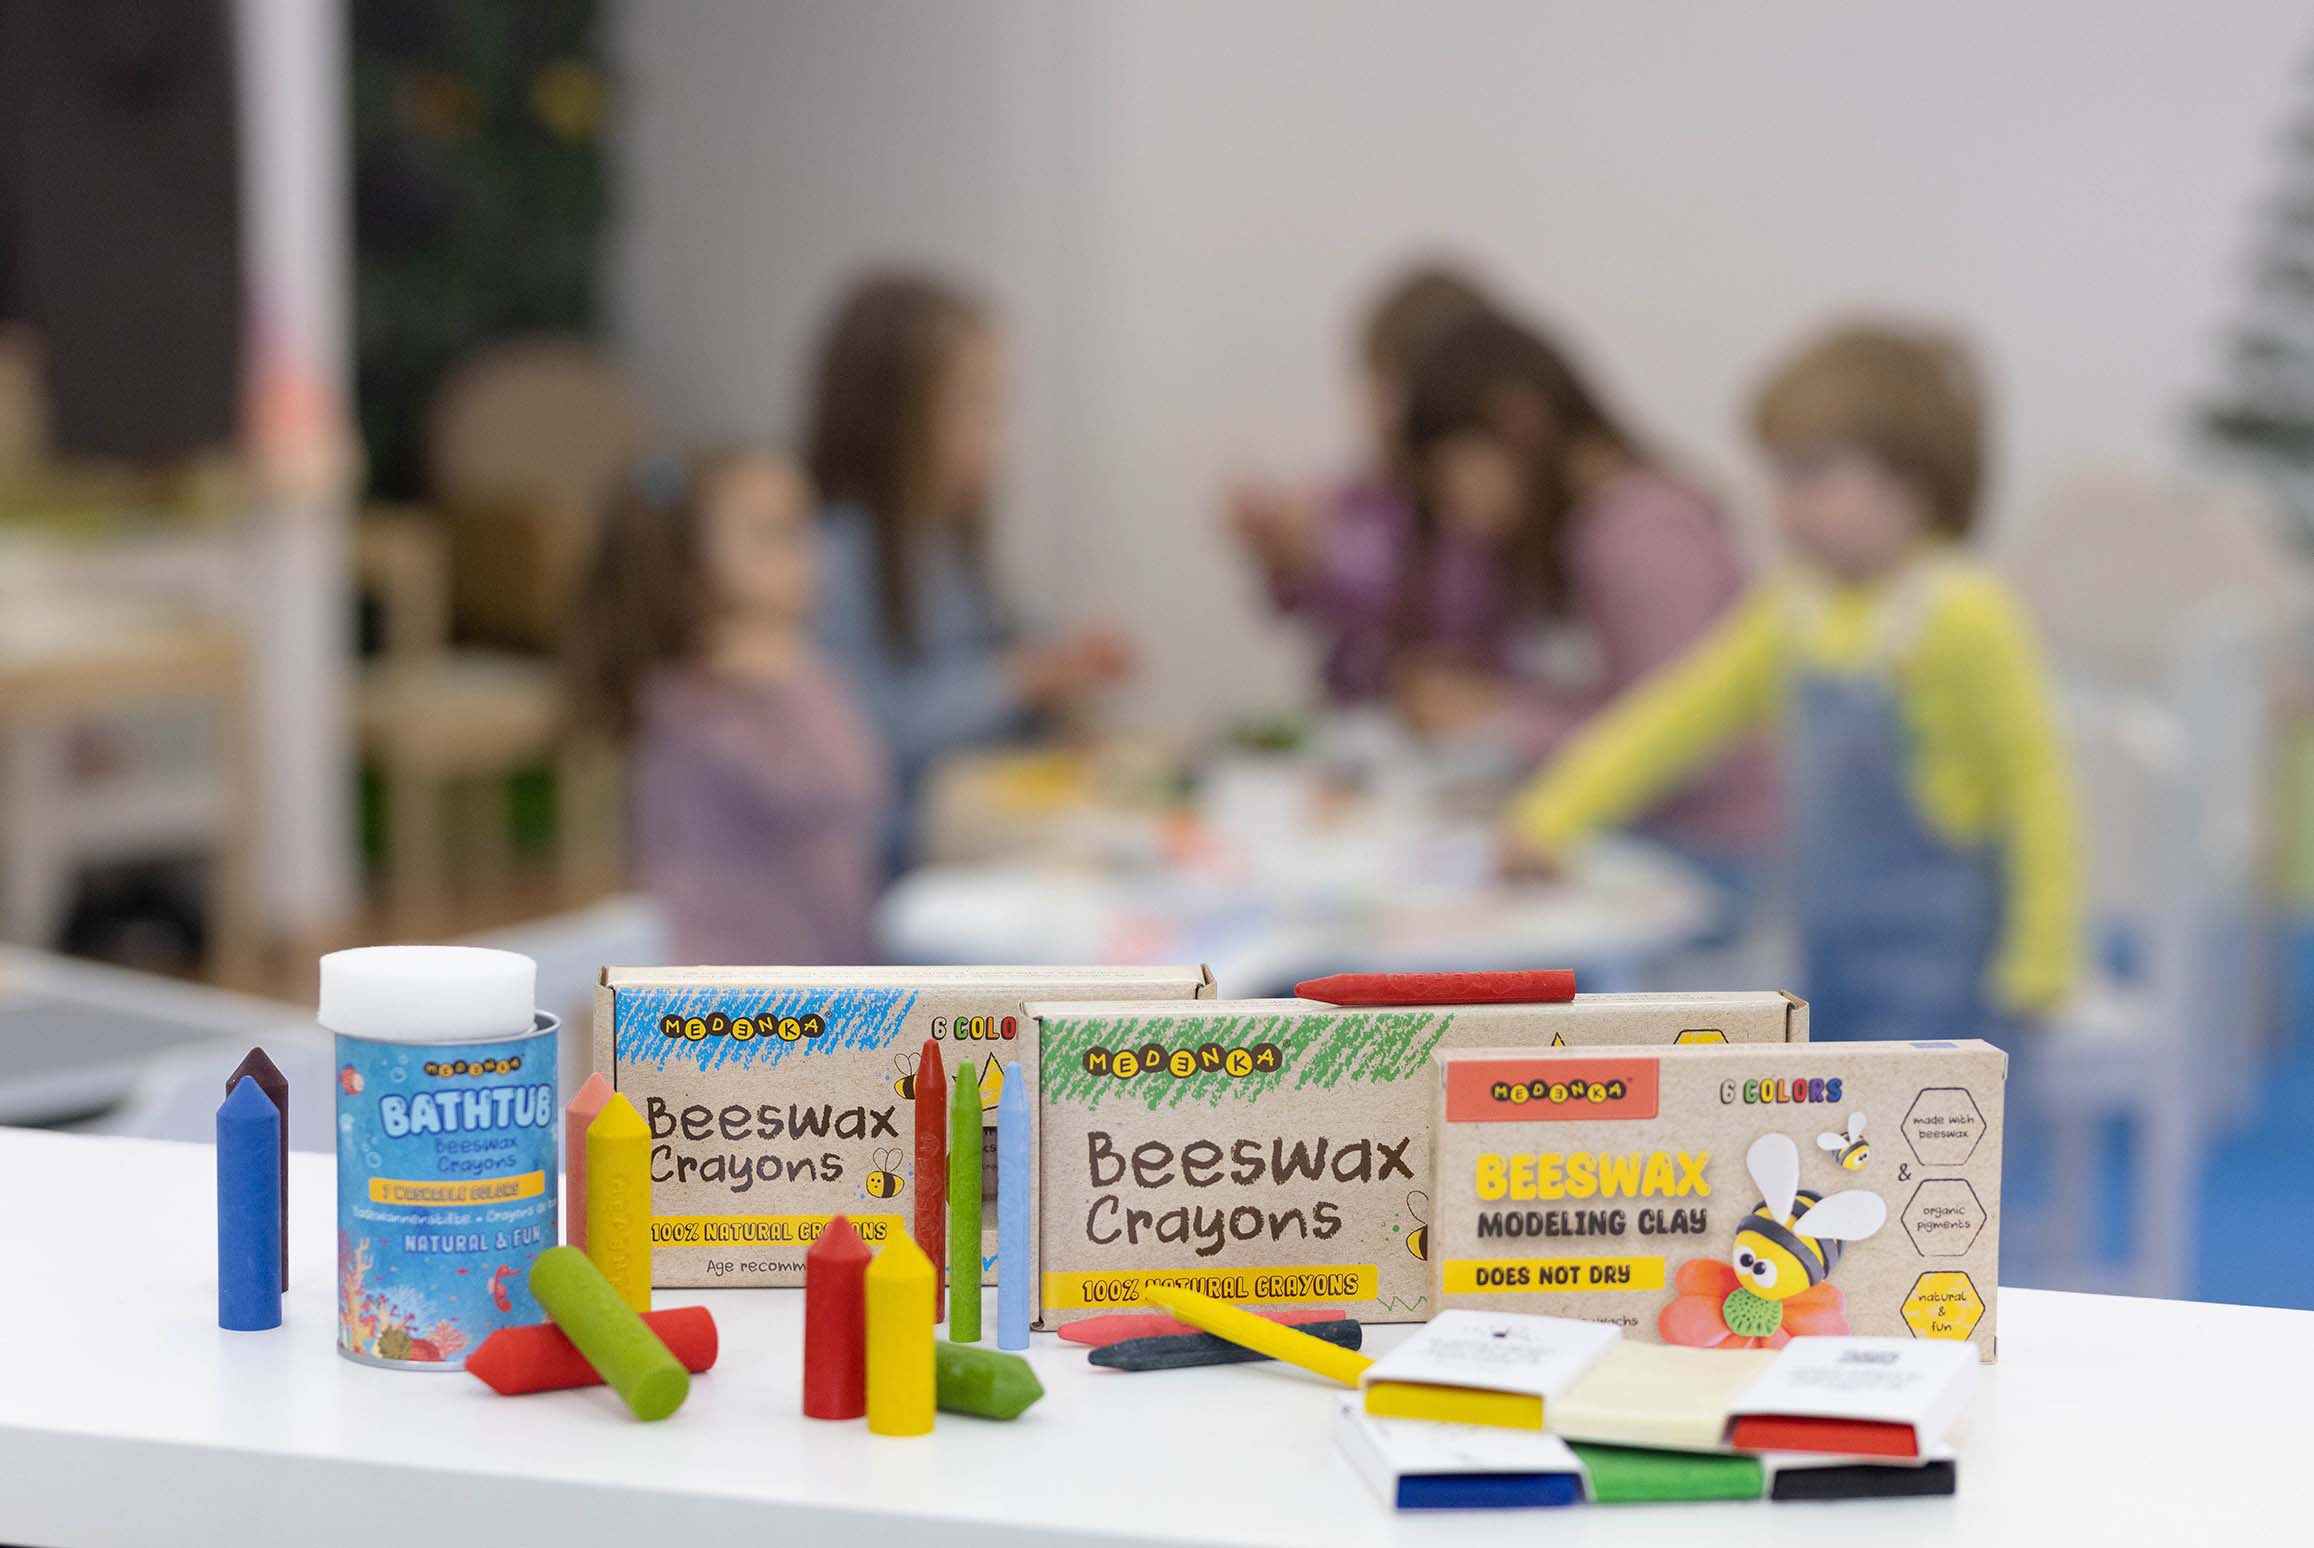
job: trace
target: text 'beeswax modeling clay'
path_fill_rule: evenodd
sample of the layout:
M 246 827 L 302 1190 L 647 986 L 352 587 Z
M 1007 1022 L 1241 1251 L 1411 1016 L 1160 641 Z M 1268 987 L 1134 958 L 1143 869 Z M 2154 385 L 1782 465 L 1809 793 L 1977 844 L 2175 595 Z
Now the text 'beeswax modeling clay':
M 1269 1355 L 1208 1333 L 1193 1333 L 1125 1340 L 1092 1349 L 1089 1356 L 1090 1365 L 1129 1372 L 1157 1371 L 1226 1364 L 1250 1363 L 1270 1359 Z M 1297 1331 L 1329 1344 L 1356 1352 L 1362 1345 L 1362 1329 L 1356 1321 L 1342 1319 L 1300 1325 Z
M 937 1405 L 941 1410 L 1003 1420 L 1015 1418 L 1043 1395 L 1043 1388 L 1028 1363 L 1018 1355 L 940 1340 L 935 1347 Z
M 1127 1340 L 1191 1334 L 1199 1331 L 1176 1318 L 1156 1314 L 1124 1313 L 1098 1316 L 1062 1325 L 1057 1331 L 1061 1340 L 1097 1348 Z M 1345 1320 L 1341 1308 L 1302 1308 L 1274 1309 L 1246 1308 L 1249 1315 L 1290 1326 Z
M 608 1079 L 599 1072 L 590 1075 L 564 1110 L 564 1227 L 566 1243 L 582 1250 L 586 1249 L 586 1141 L 588 1129 L 615 1091 Z
M 1232 1305 L 1183 1288 L 1153 1285 L 1142 1288 L 1142 1300 L 1203 1331 L 1353 1388 L 1373 1361 L 1369 1357 L 1250 1314 Z
M 1342 973 L 1301 981 L 1294 988 L 1300 998 L 1347 1006 L 1392 1006 L 1571 1002 L 1576 993 L 1575 976 L 1570 969 L 1485 972 Z
M 465 1360 L 465 1369 L 500 1395 L 508 1396 L 602 1385 L 604 1379 L 560 1327 L 547 1323 L 500 1328 L 489 1335 Z M 714 1365 L 720 1343 L 712 1316 L 705 1307 L 689 1306 L 641 1313 L 641 1320 L 690 1373 L 704 1372 Z
M 929 1433 L 933 1426 L 936 1384 L 932 1309 L 936 1274 L 931 1262 L 912 1239 L 896 1235 L 877 1255 L 864 1274 L 867 1318 L 867 1420 L 872 1434 L 907 1436 Z
M 969 1059 L 960 1068 L 953 1089 L 949 1119 L 950 1150 L 948 1183 L 949 1335 L 952 1341 L 970 1343 L 980 1338 L 982 1287 L 982 1239 L 981 1224 L 983 1141 L 980 1092 Z
M 534 1297 L 639 1420 L 658 1420 L 673 1414 L 688 1396 L 690 1373 L 586 1254 L 565 1245 L 543 1250 L 532 1265 L 529 1282 Z
M 948 1085 L 938 1043 L 928 1037 L 924 1041 L 915 1077 L 914 1240 L 935 1269 L 934 1321 L 945 1317 L 945 1299 L 941 1281 L 947 1259 Z
M 860 1417 L 867 1412 L 866 1367 L 867 1317 L 864 1278 L 873 1256 L 845 1215 L 835 1215 L 805 1257 L 803 1413 L 808 1417 L 842 1421 Z
M 587 1255 L 636 1313 L 650 1309 L 652 1283 L 650 1233 L 650 1131 L 625 1095 L 613 1093 L 586 1131 Z
M 1030 1177 L 1033 1164 L 1028 1099 L 1019 1062 L 1007 1063 L 998 1109 L 998 1348 L 1017 1351 L 1029 1347 L 1031 1286 L 1030 1247 Z
M 279 1113 L 254 1077 L 245 1077 L 233 1086 L 216 1113 L 218 1276 L 218 1323 L 227 1330 L 252 1331 L 278 1327 L 282 1319 L 279 1188 Z
M 225 1081 L 224 1090 L 229 1095 L 234 1085 L 245 1076 L 254 1080 L 277 1111 L 281 1249 L 280 1268 L 283 1289 L 286 1294 L 288 1254 L 288 1199 L 287 1178 L 289 1086 L 286 1078 L 262 1047 L 253 1047 Z

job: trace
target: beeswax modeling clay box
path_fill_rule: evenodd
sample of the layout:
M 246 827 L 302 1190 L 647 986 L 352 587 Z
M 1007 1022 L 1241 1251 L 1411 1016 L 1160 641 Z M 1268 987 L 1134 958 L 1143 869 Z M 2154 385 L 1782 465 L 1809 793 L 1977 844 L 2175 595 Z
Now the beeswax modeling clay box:
M 1560 1003 L 1350 1008 L 1297 999 L 1158 1004 L 1032 1003 L 1041 1063 L 1043 1317 L 1050 1324 L 1135 1305 L 1147 1282 L 1179 1283 L 1236 1303 L 1333 1306 L 1364 1322 L 1424 1321 L 1434 1307 L 1424 1260 L 1431 1206 L 1432 1055 L 1445 1048 L 1551 1044 L 1667 1048 L 1686 1041 L 1781 1045 L 1806 1036 L 1806 1004 L 1784 993 L 1581 995 Z
M 1980 1040 L 1686 1047 L 1589 1053 L 1573 1049 L 1446 1050 L 1437 1057 L 1435 1207 L 1428 1265 L 1437 1305 L 1593 1318 L 1645 1339 L 1721 1349 L 1778 1348 L 1796 1334 L 1850 1334 L 1971 1341 L 1985 1361 L 1995 1354 L 2005 1054 Z
M 1038 1063 L 1036 1025 L 1022 1013 L 1024 998 L 1184 1001 L 1212 996 L 1212 979 L 1203 968 L 612 967 L 602 971 L 596 1002 L 592 1063 L 633 1103 L 651 1129 L 653 1282 L 664 1287 L 801 1285 L 804 1254 L 829 1217 L 844 1212 L 873 1246 L 906 1229 L 914 1210 L 914 1076 L 926 1038 L 939 1045 L 946 1078 L 977 1081 L 984 1111 L 985 1277 L 993 1282 L 996 1232 L 995 1112 L 1007 1063 L 1018 1062 L 1034 1108 Z

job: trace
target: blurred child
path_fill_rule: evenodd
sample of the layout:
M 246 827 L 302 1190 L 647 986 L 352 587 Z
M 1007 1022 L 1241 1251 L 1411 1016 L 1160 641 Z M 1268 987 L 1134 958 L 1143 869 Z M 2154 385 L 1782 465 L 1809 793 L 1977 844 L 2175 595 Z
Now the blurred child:
M 650 463 L 612 505 L 572 635 L 573 694 L 584 718 L 629 745 L 631 834 L 640 882 L 668 911 L 677 961 L 728 964 L 845 964 L 872 961 L 870 919 L 878 882 L 878 835 L 891 784 L 883 753 L 847 688 L 809 636 L 816 563 L 809 486 L 788 459 L 741 450 L 687 465 Z
M 1983 451 L 1979 395 L 1963 350 L 1936 332 L 1860 322 L 1815 339 L 1771 372 L 1754 399 L 1754 431 L 1775 466 L 1780 523 L 1794 561 L 1789 572 L 1760 585 L 1711 636 L 1605 716 L 1523 793 L 1509 815 L 1514 854 L 1547 859 L 1595 828 L 1622 819 L 1750 727 L 1782 719 L 1805 977 L 1814 1035 L 1824 1039 L 1996 1036 L 2062 1000 L 2075 977 L 2078 913 L 2077 811 L 2033 633 L 2003 584 L 1960 549 L 1975 517 Z
M 914 801 L 923 776 L 942 755 L 1022 735 L 1044 713 L 1074 708 L 1131 670 L 1131 649 L 1116 631 L 1090 627 L 1059 635 L 1021 637 L 995 592 L 988 562 L 988 503 L 997 479 L 1006 426 L 1002 335 L 981 305 L 934 278 L 898 273 L 858 283 L 837 309 L 820 355 L 808 455 L 822 497 L 826 574 L 817 615 L 818 636 L 862 690 L 865 705 L 897 767 L 903 796 L 887 834 L 888 858 L 896 867 L 912 834 Z
M 1359 355 L 1368 454 L 1367 467 L 1331 490 L 1293 489 L 1261 482 L 1243 483 L 1229 495 L 1229 522 L 1261 565 L 1274 608 L 1303 622 L 1322 643 L 1322 682 L 1331 701 L 1348 704 L 1382 697 L 1399 651 L 1409 642 L 1440 642 L 1475 660 L 1500 664 L 1507 656 L 1512 610 L 1490 545 L 1448 534 L 1425 554 L 1400 459 L 1408 375 L 1430 341 L 1460 320 L 1487 311 L 1490 304 L 1474 282 L 1446 266 L 1413 267 L 1391 283 L 1374 302 L 1361 329 Z M 1407 576 L 1419 568 L 1423 579 L 1409 597 Z
M 1535 761 L 1558 748 L 1586 721 L 1702 636 L 1743 591 L 1743 563 L 1729 523 L 1706 497 L 1662 471 L 1577 369 L 1547 338 L 1498 314 L 1467 317 L 1433 341 L 1410 381 L 1404 439 L 1418 490 L 1414 583 L 1419 584 L 1423 556 L 1453 544 L 1484 554 L 1520 625 L 1521 652 L 1508 662 L 1461 654 L 1435 639 L 1402 654 L 1394 684 L 1400 706 L 1414 725 L 1437 732 L 1490 722 Z M 1737 899 L 1750 890 L 1778 823 L 1774 770 L 1765 745 L 1749 741 L 1715 762 L 1699 762 L 1634 805 L 1651 836 L 1678 849 Z

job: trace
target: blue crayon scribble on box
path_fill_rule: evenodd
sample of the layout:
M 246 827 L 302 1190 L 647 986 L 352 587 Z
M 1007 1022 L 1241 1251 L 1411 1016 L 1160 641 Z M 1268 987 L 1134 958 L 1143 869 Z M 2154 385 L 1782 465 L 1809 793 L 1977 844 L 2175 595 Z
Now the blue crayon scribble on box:
M 773 1066 L 785 1059 L 884 1049 L 894 1044 L 916 999 L 917 991 L 887 988 L 737 988 L 702 985 L 625 988 L 617 991 L 613 1051 L 618 1065 L 638 1064 L 661 1068 L 680 1063 L 703 1070 Z M 826 1028 L 818 1036 L 789 1040 L 767 1031 L 745 1040 L 726 1034 L 694 1039 L 661 1031 L 663 1016 L 705 1016 L 718 1012 L 729 1020 L 821 1016 Z

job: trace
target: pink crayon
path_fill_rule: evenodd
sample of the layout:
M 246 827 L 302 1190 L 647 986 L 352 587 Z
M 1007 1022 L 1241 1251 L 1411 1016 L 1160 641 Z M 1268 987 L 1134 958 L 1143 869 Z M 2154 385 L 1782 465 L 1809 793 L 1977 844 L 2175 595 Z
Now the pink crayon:
M 566 1244 L 584 1251 L 586 1243 L 586 1213 L 585 1170 L 587 1129 L 615 1092 L 611 1083 L 601 1072 L 591 1073 L 564 1111 L 564 1183 L 563 1212 Z
M 1204 1331 L 1162 1314 L 1109 1314 L 1066 1324 L 1057 1329 L 1060 1339 L 1078 1344 L 1099 1347 L 1130 1339 L 1188 1334 Z M 1340 1308 L 1270 1310 L 1243 1308 L 1252 1315 L 1287 1326 L 1342 1320 L 1345 1314 Z

